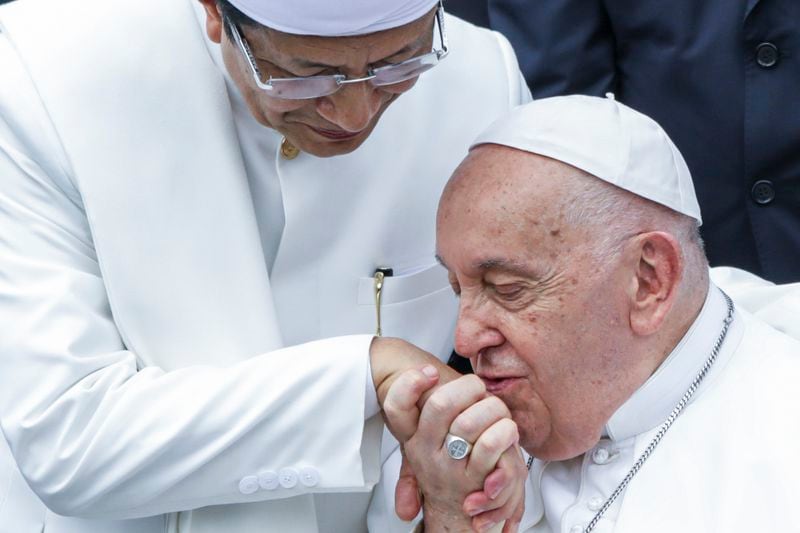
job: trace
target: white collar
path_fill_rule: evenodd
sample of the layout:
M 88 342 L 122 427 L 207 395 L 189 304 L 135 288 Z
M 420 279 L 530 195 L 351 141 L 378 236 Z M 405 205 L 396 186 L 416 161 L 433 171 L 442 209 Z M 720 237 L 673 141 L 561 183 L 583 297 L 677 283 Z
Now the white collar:
M 656 371 L 612 416 L 606 424 L 605 432 L 611 440 L 620 441 L 648 431 L 662 424 L 687 390 L 707 359 L 721 331 L 724 319 L 727 313 L 727 304 L 720 290 L 715 285 L 710 284 L 705 302 L 697 318 L 680 341 Z M 715 374 L 722 368 L 738 343 L 730 331 L 711 373 Z M 701 387 L 693 397 L 694 400 L 711 380 L 707 375 Z

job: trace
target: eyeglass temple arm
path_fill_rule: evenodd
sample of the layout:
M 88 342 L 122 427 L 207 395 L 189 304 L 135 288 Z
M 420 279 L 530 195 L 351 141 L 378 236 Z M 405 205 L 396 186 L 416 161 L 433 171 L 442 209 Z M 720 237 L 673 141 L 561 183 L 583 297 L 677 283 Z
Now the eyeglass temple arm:
M 262 89 L 270 91 L 275 88 L 269 83 L 264 83 L 261 79 L 261 75 L 256 65 L 255 59 L 248 45 L 242 37 L 236 24 L 235 24 L 226 17 L 226 22 L 231 30 L 234 40 L 241 51 L 244 54 L 257 86 Z
M 442 49 L 437 55 L 438 59 L 442 59 L 449 54 L 449 48 L 448 41 L 445 28 L 444 19 L 444 13 L 443 4 L 442 0 L 439 0 L 439 4 L 435 15 L 441 39 Z

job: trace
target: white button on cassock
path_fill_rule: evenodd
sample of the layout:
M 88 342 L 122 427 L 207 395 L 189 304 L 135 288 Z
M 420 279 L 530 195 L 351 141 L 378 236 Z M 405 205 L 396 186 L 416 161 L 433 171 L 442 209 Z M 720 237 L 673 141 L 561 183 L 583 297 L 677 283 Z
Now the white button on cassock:
M 254 493 L 258 490 L 259 486 L 259 479 L 255 476 L 245 476 L 240 480 L 239 485 L 239 489 L 240 493 L 247 495 Z
M 587 506 L 589 510 L 595 512 L 599 511 L 602 506 L 603 506 L 604 500 L 601 496 L 595 496 L 589 499 Z
M 260 487 L 265 490 L 275 490 L 279 485 L 279 481 L 277 472 L 272 471 L 266 471 L 260 473 L 258 477 L 258 482 Z
M 319 473 L 315 468 L 311 467 L 303 467 L 300 471 L 300 480 L 303 485 L 307 487 L 312 487 L 316 486 L 319 482 Z
M 593 451 L 592 458 L 595 463 L 601 465 L 606 464 L 610 458 L 610 454 L 608 450 L 604 448 L 598 448 Z
M 293 468 L 284 468 L 279 471 L 279 482 L 282 487 L 287 488 L 292 488 L 297 485 L 299 476 L 297 471 Z

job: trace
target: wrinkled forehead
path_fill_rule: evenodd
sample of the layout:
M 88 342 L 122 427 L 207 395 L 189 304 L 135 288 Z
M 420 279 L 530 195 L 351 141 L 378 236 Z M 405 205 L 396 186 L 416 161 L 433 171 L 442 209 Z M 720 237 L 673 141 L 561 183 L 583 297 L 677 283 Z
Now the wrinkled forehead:
M 440 203 L 440 209 L 447 210 L 451 204 L 461 204 L 466 203 L 474 205 L 477 212 L 484 214 L 521 214 L 527 211 L 548 212 L 565 198 L 569 191 L 569 182 L 577 171 L 573 167 L 550 158 L 500 145 L 484 144 L 472 149 L 448 182 Z

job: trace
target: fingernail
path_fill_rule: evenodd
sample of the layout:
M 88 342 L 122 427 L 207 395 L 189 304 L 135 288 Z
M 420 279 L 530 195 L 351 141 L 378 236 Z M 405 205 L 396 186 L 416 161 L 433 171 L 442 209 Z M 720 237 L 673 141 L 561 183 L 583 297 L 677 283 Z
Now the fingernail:
M 479 526 L 479 533 L 483 533 L 492 529 L 496 524 L 495 522 L 486 522 Z
M 430 365 L 425 365 L 421 370 L 423 374 L 430 378 L 434 378 L 438 376 L 438 370 L 434 367 Z
M 487 509 L 485 509 L 481 507 L 472 507 L 468 512 L 469 517 L 473 517 L 484 512 Z
M 488 492 L 488 497 L 493 500 L 499 495 L 502 490 L 502 486 L 498 484 L 498 485 L 493 486 Z

